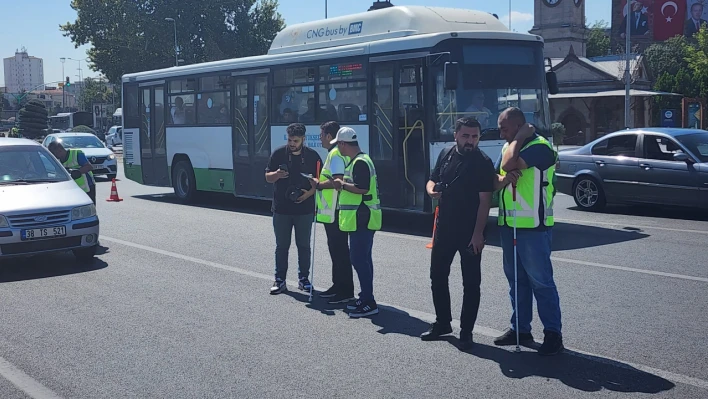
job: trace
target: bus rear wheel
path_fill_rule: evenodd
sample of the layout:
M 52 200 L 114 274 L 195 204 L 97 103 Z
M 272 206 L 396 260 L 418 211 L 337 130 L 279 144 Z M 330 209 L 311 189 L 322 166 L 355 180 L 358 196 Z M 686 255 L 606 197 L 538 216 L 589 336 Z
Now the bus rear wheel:
M 193 169 L 190 163 L 186 160 L 182 160 L 177 162 L 173 170 L 173 187 L 175 195 L 179 200 L 181 202 L 186 204 L 193 202 L 196 192 L 196 181 Z

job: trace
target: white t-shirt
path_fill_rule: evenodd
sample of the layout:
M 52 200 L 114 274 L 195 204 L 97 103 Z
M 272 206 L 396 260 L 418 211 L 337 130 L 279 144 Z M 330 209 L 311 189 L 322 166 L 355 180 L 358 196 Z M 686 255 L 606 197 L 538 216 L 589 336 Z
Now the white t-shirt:
M 338 156 L 334 157 L 332 157 L 330 161 L 330 168 L 329 168 L 332 174 L 332 176 L 337 175 L 343 175 L 344 173 L 345 167 L 344 162 L 342 158 Z

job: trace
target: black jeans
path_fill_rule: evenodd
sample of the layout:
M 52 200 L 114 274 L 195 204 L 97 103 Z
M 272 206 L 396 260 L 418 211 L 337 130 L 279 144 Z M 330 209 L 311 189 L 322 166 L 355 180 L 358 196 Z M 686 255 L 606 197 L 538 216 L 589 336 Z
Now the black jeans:
M 352 263 L 351 265 L 348 237 L 348 233 L 340 230 L 337 217 L 333 223 L 325 223 L 324 226 L 327 237 L 327 242 L 330 255 L 332 262 L 332 280 L 335 290 L 340 294 L 353 296 L 354 292 L 353 273 Z
M 449 278 L 452 262 L 457 252 L 460 252 L 463 286 L 464 291 L 461 318 L 461 330 L 472 332 L 475 324 L 480 303 L 481 263 L 481 255 L 476 255 L 467 249 L 472 236 L 471 233 L 444 231 L 436 230 L 431 256 L 431 265 L 430 274 L 434 306 L 438 324 L 448 324 L 452 321 L 449 285 Z

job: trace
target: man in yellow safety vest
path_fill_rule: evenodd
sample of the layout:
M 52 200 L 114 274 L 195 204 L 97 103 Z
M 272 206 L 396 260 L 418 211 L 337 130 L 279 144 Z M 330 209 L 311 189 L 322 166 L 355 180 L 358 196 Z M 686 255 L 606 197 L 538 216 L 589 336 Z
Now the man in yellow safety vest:
M 352 160 L 345 166 L 344 179 L 333 179 L 332 184 L 339 192 L 339 229 L 349 234 L 350 242 L 350 260 L 357 273 L 361 288 L 358 301 L 347 306 L 350 311 L 350 317 L 355 318 L 378 314 L 378 308 L 373 295 L 373 266 L 372 253 L 374 233 L 381 229 L 382 217 L 376 171 L 373 162 L 369 156 L 362 152 L 358 144 L 357 134 L 352 128 L 342 127 L 337 133 L 336 138 L 330 142 L 337 145 L 342 155 Z
M 93 167 L 87 159 L 83 151 L 76 149 L 72 149 L 66 150 L 59 141 L 54 141 L 49 144 L 48 148 L 53 155 L 57 158 L 70 173 L 72 177 L 79 187 L 83 189 L 91 199 L 95 206 L 96 200 L 95 180 L 92 173 Z
M 348 242 L 348 232 L 340 230 L 339 225 L 338 200 L 338 192 L 331 181 L 335 179 L 343 179 L 345 167 L 350 161 L 349 157 L 343 156 L 336 144 L 330 144 L 341 127 L 336 121 L 328 121 L 321 125 L 320 139 L 323 147 L 327 149 L 328 153 L 316 184 L 317 190 L 316 198 L 317 222 L 324 224 L 329 252 L 332 262 L 332 286 L 319 296 L 328 299 L 329 304 L 345 303 L 354 299 L 353 273 Z
M 517 328 L 520 342 L 532 342 L 531 328 L 533 296 L 536 300 L 539 316 L 544 327 L 544 342 L 537 352 L 542 355 L 555 355 L 563 351 L 560 301 L 557 288 L 554 281 L 551 253 L 553 219 L 554 177 L 557 155 L 549 141 L 535 132 L 535 128 L 527 123 L 523 112 L 518 108 L 508 108 L 500 114 L 498 121 L 502 138 L 506 141 L 496 168 L 502 177 L 510 173 L 518 174 L 515 200 L 512 185 L 506 185 L 501 189 L 498 222 L 500 229 L 504 271 L 509 283 L 512 308 L 518 308 L 518 327 L 516 323 L 516 313 L 511 316 L 511 328 L 495 340 L 496 345 L 515 345 Z M 516 262 L 518 269 L 518 298 L 515 293 L 514 284 L 515 274 L 514 245 L 517 250 Z M 515 241 L 513 227 L 517 230 Z

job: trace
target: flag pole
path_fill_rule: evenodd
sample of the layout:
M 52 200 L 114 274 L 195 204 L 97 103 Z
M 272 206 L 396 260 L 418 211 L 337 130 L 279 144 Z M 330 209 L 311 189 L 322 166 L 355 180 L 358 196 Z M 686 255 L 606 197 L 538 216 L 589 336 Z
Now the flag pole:
M 630 99 L 630 79 L 631 77 L 630 66 L 631 26 L 631 18 L 630 9 L 632 2 L 631 0 L 627 0 L 626 8 L 626 12 L 625 53 L 626 58 L 625 63 L 625 116 L 624 114 L 625 122 L 625 128 L 631 128 L 631 123 L 630 108 L 631 104 Z

